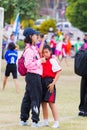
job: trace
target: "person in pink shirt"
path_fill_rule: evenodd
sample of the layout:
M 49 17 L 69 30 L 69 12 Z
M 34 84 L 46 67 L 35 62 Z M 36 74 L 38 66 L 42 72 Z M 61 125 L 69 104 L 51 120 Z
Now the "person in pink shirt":
M 23 34 L 25 37 L 25 41 L 26 45 L 24 55 L 23 53 L 25 60 L 25 67 L 27 68 L 27 72 L 25 80 L 26 80 L 26 89 L 23 100 L 22 99 L 21 109 L 20 120 L 21 118 L 20 125 L 28 125 L 28 121 L 30 110 L 32 111 L 32 125 L 30 126 L 35 127 L 39 127 L 39 123 L 37 122 L 39 122 L 40 106 L 41 101 L 42 97 L 42 86 L 41 82 L 42 68 L 42 63 L 46 62 L 45 61 L 45 58 L 40 58 L 41 48 L 38 50 L 38 49 L 35 44 L 36 44 L 37 40 L 37 38 L 36 31 L 31 28 L 26 28 L 28 29 L 25 29 Z M 43 40 L 42 45 L 44 42 Z

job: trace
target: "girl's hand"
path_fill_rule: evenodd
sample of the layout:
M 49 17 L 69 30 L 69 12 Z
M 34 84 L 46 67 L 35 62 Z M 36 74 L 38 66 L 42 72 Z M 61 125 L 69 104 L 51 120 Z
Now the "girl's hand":
M 50 83 L 52 84 L 49 84 L 48 89 L 49 92 L 52 93 L 54 89 L 54 83 Z
M 46 63 L 46 59 L 43 57 L 42 59 L 41 57 L 41 62 L 44 63 Z

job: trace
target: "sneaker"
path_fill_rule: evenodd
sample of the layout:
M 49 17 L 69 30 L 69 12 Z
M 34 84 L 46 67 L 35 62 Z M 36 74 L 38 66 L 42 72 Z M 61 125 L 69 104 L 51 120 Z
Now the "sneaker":
M 85 112 L 84 111 L 80 111 L 78 114 L 78 116 L 83 116 L 84 117 L 85 116 Z
M 48 127 L 48 125 L 49 127 L 48 122 L 41 122 L 40 125 L 42 127 Z
M 31 126 L 32 127 L 37 128 L 42 126 L 38 123 L 33 122 Z
M 87 112 L 85 112 L 84 116 L 87 117 Z
M 59 128 L 59 122 L 55 122 L 57 123 L 53 123 L 55 124 L 51 127 L 54 128 L 56 128 L 54 129 Z
M 28 121 L 24 122 L 25 121 L 20 121 L 19 125 L 24 126 L 28 126 L 29 125 Z

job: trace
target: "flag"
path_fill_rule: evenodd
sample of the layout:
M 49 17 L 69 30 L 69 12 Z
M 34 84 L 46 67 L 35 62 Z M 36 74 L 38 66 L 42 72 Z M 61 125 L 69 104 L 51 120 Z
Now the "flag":
M 20 25 L 20 18 L 19 13 L 18 13 L 14 22 L 13 28 L 13 32 L 15 37 L 15 42 L 14 40 L 15 44 L 17 42 L 17 38 L 19 33 Z
M 64 15 L 66 11 L 65 8 L 66 7 L 63 7 L 61 13 L 62 17 Z

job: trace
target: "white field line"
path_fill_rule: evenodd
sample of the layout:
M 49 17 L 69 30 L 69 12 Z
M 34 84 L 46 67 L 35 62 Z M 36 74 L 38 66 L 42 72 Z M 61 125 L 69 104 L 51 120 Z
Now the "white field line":
M 78 116 L 71 116 L 67 117 L 62 117 L 58 120 L 61 122 L 65 122 L 64 121 L 76 118 Z M 8 124 L 4 124 L 0 125 L 0 128 L 12 126 L 18 126 L 18 123 L 10 123 Z M 49 119 L 49 122 L 53 122 L 54 120 L 53 119 Z M 44 120 L 39 121 L 42 122 Z

